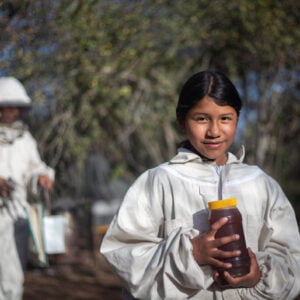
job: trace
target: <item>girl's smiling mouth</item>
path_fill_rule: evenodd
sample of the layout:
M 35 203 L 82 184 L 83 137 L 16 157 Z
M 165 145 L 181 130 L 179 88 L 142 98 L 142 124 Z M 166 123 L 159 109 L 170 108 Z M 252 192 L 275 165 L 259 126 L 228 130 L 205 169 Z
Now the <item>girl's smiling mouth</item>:
M 217 148 L 221 146 L 223 142 L 203 142 L 203 144 L 209 148 Z

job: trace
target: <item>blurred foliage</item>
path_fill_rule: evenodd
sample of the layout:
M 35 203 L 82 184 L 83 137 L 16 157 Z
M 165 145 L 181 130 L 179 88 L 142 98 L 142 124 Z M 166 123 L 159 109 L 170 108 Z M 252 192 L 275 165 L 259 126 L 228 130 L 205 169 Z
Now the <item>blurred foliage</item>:
M 24 82 L 35 102 L 30 121 L 34 134 L 38 138 L 42 156 L 57 170 L 57 188 L 60 192 L 80 195 L 85 158 L 91 153 L 98 152 L 106 156 L 113 166 L 112 177 L 135 176 L 144 170 L 170 158 L 176 152 L 176 145 L 182 137 L 177 128 L 175 117 L 175 108 L 180 87 L 191 74 L 207 68 L 218 69 L 228 74 L 237 84 L 245 102 L 240 142 L 246 143 L 249 163 L 257 163 L 289 189 L 289 196 L 294 200 L 300 195 L 299 184 L 299 173 L 296 167 L 299 163 L 299 50 L 300 31 L 298 24 L 300 6 L 296 1 L 242 0 L 233 1 L 217 0 L 212 1 L 204 0 L 177 1 L 163 0 L 126 1 L 66 0 L 54 1 L 36 0 L 0 1 L 1 51 L 0 62 L 2 74 L 14 75 Z

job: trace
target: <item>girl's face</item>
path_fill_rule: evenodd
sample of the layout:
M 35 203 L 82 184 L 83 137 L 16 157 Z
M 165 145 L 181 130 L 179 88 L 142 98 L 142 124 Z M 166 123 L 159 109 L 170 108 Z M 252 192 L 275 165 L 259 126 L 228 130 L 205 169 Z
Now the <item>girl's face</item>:
M 20 116 L 21 112 L 20 108 L 16 107 L 1 107 L 0 110 L 0 122 L 6 124 L 11 124 L 17 120 L 18 120 L 19 116 Z
M 238 122 L 238 117 L 234 108 L 230 106 L 221 106 L 215 103 L 211 97 L 205 96 L 204 98 L 197 102 L 195 106 L 190 109 L 186 115 L 183 126 L 184 131 L 193 147 L 202 155 L 207 158 L 215 160 L 217 165 L 223 165 L 227 160 L 226 152 L 233 142 Z

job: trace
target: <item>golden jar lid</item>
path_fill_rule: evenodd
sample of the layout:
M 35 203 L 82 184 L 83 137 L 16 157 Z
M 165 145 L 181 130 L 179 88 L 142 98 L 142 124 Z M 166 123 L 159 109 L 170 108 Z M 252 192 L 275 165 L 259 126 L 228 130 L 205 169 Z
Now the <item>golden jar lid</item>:
M 237 206 L 237 199 L 235 198 L 229 198 L 227 199 L 214 201 L 208 202 L 209 209 L 212 210 L 220 209 L 224 208 L 233 207 Z

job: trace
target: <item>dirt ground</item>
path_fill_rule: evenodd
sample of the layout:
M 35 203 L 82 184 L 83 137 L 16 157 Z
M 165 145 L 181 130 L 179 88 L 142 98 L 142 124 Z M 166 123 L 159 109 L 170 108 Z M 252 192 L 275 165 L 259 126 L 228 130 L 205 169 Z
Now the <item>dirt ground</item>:
M 98 300 L 102 299 L 111 300 L 117 300 L 122 299 L 122 284 L 118 279 L 110 270 L 100 253 L 97 257 L 88 252 L 82 251 L 81 255 L 74 262 L 69 262 L 65 259 L 59 262 L 51 263 L 49 267 L 45 268 L 32 268 L 28 270 L 25 277 L 24 292 L 23 300 L 50 300 L 54 299 L 77 300 L 81 299 Z
M 83 233 L 77 230 L 75 235 L 74 232 L 67 242 L 67 250 L 65 254 L 49 255 L 49 266 L 41 268 L 36 261 L 34 255 L 31 257 L 29 266 L 25 275 L 24 292 L 23 300 L 52 300 L 56 299 L 73 300 L 85 299 L 90 300 L 117 300 L 122 299 L 122 283 L 113 273 L 103 257 L 99 251 L 100 245 L 103 235 L 96 233 L 93 237 L 93 244 L 88 251 L 87 241 Z

